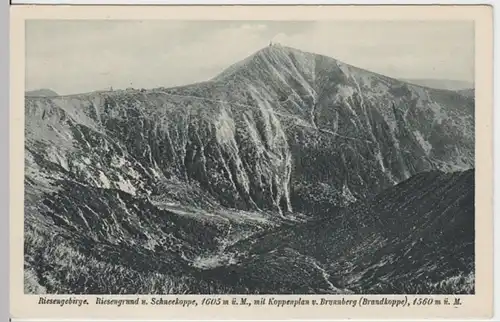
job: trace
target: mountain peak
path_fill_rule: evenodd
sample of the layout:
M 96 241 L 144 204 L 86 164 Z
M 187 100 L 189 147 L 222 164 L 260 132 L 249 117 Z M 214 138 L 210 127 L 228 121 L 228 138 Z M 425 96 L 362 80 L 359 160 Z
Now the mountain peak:
M 254 55 L 262 55 L 271 56 L 279 54 L 287 56 L 302 56 L 306 55 L 312 57 L 321 57 L 322 55 L 316 53 L 310 52 L 305 51 L 297 48 L 283 45 L 279 43 L 271 43 L 271 44 L 258 50 Z M 330 59 L 334 60 L 333 58 L 329 57 Z
M 321 57 L 321 55 L 303 51 L 299 49 L 282 45 L 277 43 L 270 43 L 269 45 L 258 50 L 249 56 L 225 69 L 224 71 L 214 78 L 214 80 L 222 80 L 234 76 L 239 71 L 248 69 L 253 70 L 257 69 L 261 71 L 266 68 L 275 71 L 280 72 L 286 69 L 292 69 L 301 68 L 307 65 L 312 66 L 317 57 Z M 333 61 L 336 61 L 332 58 L 329 58 Z

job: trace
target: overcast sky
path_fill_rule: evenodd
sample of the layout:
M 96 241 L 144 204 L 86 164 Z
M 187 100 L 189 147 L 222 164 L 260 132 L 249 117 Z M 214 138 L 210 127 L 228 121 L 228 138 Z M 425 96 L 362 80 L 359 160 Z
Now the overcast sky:
M 397 78 L 460 80 L 474 82 L 474 26 L 472 22 L 325 22 L 217 21 L 88 21 L 39 20 L 26 22 L 26 90 L 49 88 L 60 94 L 80 93 L 112 87 L 117 89 L 130 87 L 147 88 L 176 86 L 206 80 L 214 76 L 230 65 L 244 58 L 267 45 L 271 39 L 285 45 L 334 57 L 346 63 Z

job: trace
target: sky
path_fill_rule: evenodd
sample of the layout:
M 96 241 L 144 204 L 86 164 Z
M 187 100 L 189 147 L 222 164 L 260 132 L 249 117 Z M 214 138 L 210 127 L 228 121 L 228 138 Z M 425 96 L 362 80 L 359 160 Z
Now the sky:
M 269 44 L 271 40 L 287 46 L 329 56 L 352 65 L 392 77 L 408 79 L 439 79 L 474 82 L 474 22 L 462 21 L 312 21 L 156 21 L 78 20 L 31 20 L 26 22 L 26 90 L 45 88 L 53 90 L 61 95 L 109 89 L 170 87 L 208 80 L 236 62 L 241 60 Z

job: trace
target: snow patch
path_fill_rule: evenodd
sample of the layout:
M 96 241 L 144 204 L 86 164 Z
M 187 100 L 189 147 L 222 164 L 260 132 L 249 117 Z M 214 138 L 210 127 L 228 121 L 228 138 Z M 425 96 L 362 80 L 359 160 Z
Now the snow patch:
M 119 180 L 116 184 L 118 185 L 119 189 L 130 194 L 135 196 L 136 194 L 136 189 L 131 183 L 129 180 L 125 180 L 120 174 L 118 174 Z
M 235 125 L 233 119 L 230 117 L 225 108 L 221 108 L 220 113 L 216 122 L 215 121 L 216 129 L 216 138 L 219 144 L 232 144 L 234 140 L 235 130 Z
M 427 155 L 429 155 L 431 150 L 432 150 L 432 145 L 427 141 L 425 139 L 421 133 L 417 130 L 416 129 L 413 133 L 415 136 L 417 140 L 420 145 L 424 150 Z
M 338 95 L 339 95 L 343 98 L 348 98 L 352 97 L 354 93 L 354 89 L 352 87 L 339 84 L 338 86 L 337 84 Z
M 209 269 L 217 267 L 230 265 L 237 264 L 237 261 L 233 253 L 227 253 L 225 254 L 218 254 L 202 256 L 199 256 L 194 259 L 192 263 L 193 266 L 202 269 Z
M 53 148 L 52 151 L 47 151 L 48 153 L 48 158 L 50 161 L 55 163 L 59 165 L 64 169 L 67 171 L 69 171 L 69 166 L 68 161 L 65 156 L 61 155 L 60 152 Z
M 244 114 L 244 120 L 247 126 L 247 129 L 251 139 L 257 149 L 259 154 L 263 151 L 263 146 L 257 130 L 256 128 L 255 121 L 252 116 L 246 116 L 248 115 Z
M 109 180 L 106 176 L 102 171 L 99 171 L 99 178 L 102 184 L 102 187 L 107 189 L 111 188 L 111 185 Z
M 351 74 L 348 66 L 345 64 L 338 61 L 337 60 L 337 65 L 344 75 L 349 78 L 351 77 Z

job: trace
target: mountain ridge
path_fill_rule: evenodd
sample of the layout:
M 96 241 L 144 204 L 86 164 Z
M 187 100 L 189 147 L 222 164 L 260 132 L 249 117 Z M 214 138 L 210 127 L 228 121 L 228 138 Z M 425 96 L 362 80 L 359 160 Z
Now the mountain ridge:
M 413 84 L 431 88 L 439 89 L 443 90 L 458 91 L 474 89 L 474 82 L 462 81 L 457 80 L 441 79 L 404 79 L 402 80 Z
M 425 79 L 409 79 L 393 77 L 382 74 L 381 73 L 358 67 L 354 65 L 344 62 L 336 58 L 327 55 L 315 53 L 310 51 L 306 51 L 293 47 L 274 44 L 275 45 L 262 47 L 243 59 L 232 64 L 221 72 L 208 80 L 169 87 L 164 87 L 160 86 L 141 90 L 152 91 L 163 89 L 175 89 L 192 86 L 201 85 L 215 81 L 219 78 L 228 74 L 228 70 L 237 67 L 242 67 L 244 63 L 249 61 L 257 55 L 265 53 L 270 50 L 278 48 L 293 53 L 300 53 L 306 55 L 313 55 L 336 61 L 348 67 L 357 69 L 357 70 L 390 79 L 396 82 L 402 82 L 412 86 L 441 91 L 457 91 L 449 89 L 430 87 L 422 84 L 412 83 L 412 81 L 420 81 L 418 80 L 428 81 Z M 128 89 L 102 90 L 97 90 L 83 93 L 63 94 L 59 94 L 48 89 L 41 89 L 53 92 L 55 95 L 50 96 L 67 97 L 77 97 L 85 95 L 97 94 L 103 94 L 113 92 L 124 92 Z M 469 90 L 471 87 L 466 87 L 457 90 Z M 36 96 L 28 95 L 31 97 L 47 97 L 44 95 Z M 431 81 L 440 81 L 440 79 L 427 79 Z M 28 91 L 25 93 L 31 93 L 39 90 L 34 90 L 32 91 Z M 463 82 L 461 81 L 448 80 L 455 82 Z M 141 89 L 135 89 L 139 91 Z
M 44 89 L 40 89 L 28 91 L 25 92 L 25 96 L 32 97 L 55 97 L 60 95 L 55 92 L 55 91 L 48 89 L 42 88 Z
M 355 184 L 347 181 L 346 175 L 333 169 L 326 182 L 320 178 L 298 178 L 301 182 L 320 179 L 321 184 L 336 186 L 336 191 L 323 191 L 341 205 L 346 199 L 342 195 L 353 195 L 353 199 L 365 197 L 368 188 L 378 186 L 385 187 L 407 178 L 413 173 L 435 167 L 442 169 L 447 167 L 448 149 L 444 145 L 443 155 L 435 157 L 430 153 L 438 147 L 427 141 L 437 134 L 423 132 L 423 120 L 434 122 L 432 131 L 437 131 L 440 137 L 432 140 L 443 141 L 447 136 L 462 137 L 466 140 L 456 151 L 466 158 L 458 167 L 471 167 L 473 163 L 473 140 L 464 136 L 473 124 L 473 102 L 456 93 L 424 90 L 418 87 L 399 83 L 395 80 L 355 69 L 328 57 L 279 47 L 270 47 L 256 52 L 228 74 L 223 72 L 216 81 L 199 83 L 189 86 L 144 91 L 130 90 L 52 98 L 27 98 L 29 107 L 36 102 L 46 106 L 59 106 L 84 126 L 98 132 L 109 131 L 107 124 L 115 123 L 128 113 L 142 118 L 154 128 L 157 134 L 148 132 L 147 136 L 181 130 L 186 134 L 201 129 L 220 147 L 218 154 L 226 154 L 227 160 L 213 166 L 225 168 L 228 175 L 223 186 L 232 186 L 231 200 L 242 199 L 243 204 L 257 209 L 255 201 L 264 202 L 258 195 L 261 184 L 269 187 L 266 198 L 280 212 L 292 209 L 290 191 L 291 166 L 297 167 L 297 153 L 292 163 L 292 148 L 303 150 L 303 140 L 317 142 L 312 154 L 324 151 L 324 144 L 344 144 L 348 150 L 339 153 L 333 150 L 341 164 L 346 168 L 349 147 L 368 157 L 365 161 L 358 158 L 370 171 L 379 172 L 371 184 L 368 177 L 360 177 Z M 152 164 L 169 161 L 176 177 L 196 176 L 196 180 L 210 190 L 206 176 L 204 142 L 194 143 L 193 138 L 186 138 L 190 141 L 196 168 L 190 169 L 174 160 L 176 152 L 168 152 L 161 161 L 155 157 Z M 409 135 L 411 148 L 423 164 L 412 170 L 407 167 L 415 167 L 414 161 L 405 161 L 399 145 Z M 267 174 L 266 182 L 251 187 L 249 178 L 266 168 L 274 169 Z M 470 110 L 450 109 L 443 113 L 446 100 L 457 101 Z M 398 128 L 398 122 L 410 122 L 408 126 L 417 127 L 404 135 Z M 258 156 L 250 165 L 240 151 L 252 147 L 248 152 Z M 456 114 L 450 122 L 459 122 L 456 126 L 443 123 L 447 113 Z M 115 135 L 130 137 L 128 130 L 113 127 L 112 132 L 120 131 Z M 273 178 L 272 171 L 281 171 L 285 181 Z M 163 130 L 158 128 L 160 119 L 168 126 Z M 317 166 L 331 168 L 331 164 L 322 161 Z M 307 155 L 303 155 L 305 162 L 315 161 Z M 306 168 L 297 171 L 311 177 Z M 323 189 L 327 186 L 314 184 L 314 189 Z M 144 146 L 149 149 L 150 141 L 143 141 Z M 202 178 L 192 171 L 203 171 Z M 434 103 L 430 95 L 442 101 Z M 382 154 L 394 154 L 389 160 Z M 179 121 L 175 127 L 170 119 Z M 174 129 L 183 123 L 183 129 Z M 170 107 L 158 110 L 161 105 Z M 273 140 L 283 143 L 278 146 Z M 305 197 L 299 193 L 299 199 Z

